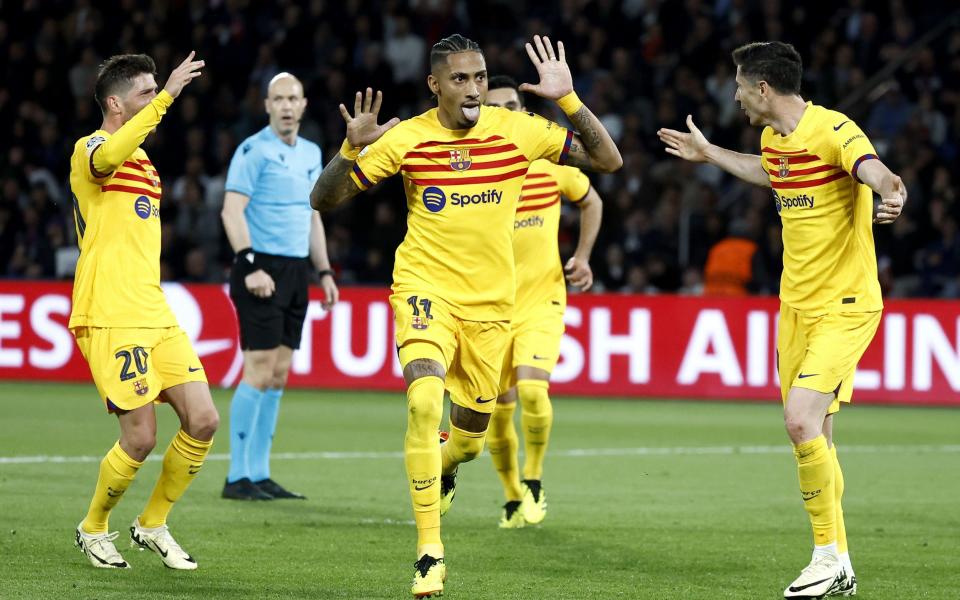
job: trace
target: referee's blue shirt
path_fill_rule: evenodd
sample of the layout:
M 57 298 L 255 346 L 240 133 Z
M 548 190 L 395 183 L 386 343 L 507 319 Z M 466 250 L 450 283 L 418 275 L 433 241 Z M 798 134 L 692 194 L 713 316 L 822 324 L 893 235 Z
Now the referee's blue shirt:
M 268 126 L 245 140 L 236 150 L 229 167 L 225 189 L 248 196 L 250 200 L 245 209 L 245 215 L 254 252 L 301 258 L 309 256 L 309 237 L 312 212 L 309 195 L 322 169 L 321 151 L 318 145 L 298 136 L 293 146 L 286 144 Z

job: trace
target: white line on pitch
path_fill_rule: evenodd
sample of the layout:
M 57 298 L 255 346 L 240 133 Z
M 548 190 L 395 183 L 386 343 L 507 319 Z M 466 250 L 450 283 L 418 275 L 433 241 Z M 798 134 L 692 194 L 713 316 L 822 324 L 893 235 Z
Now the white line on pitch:
M 558 450 L 549 452 L 552 457 L 599 457 L 689 455 L 761 455 L 790 453 L 790 448 L 786 445 L 769 446 L 709 446 L 594 448 Z M 891 453 L 923 453 L 946 454 L 960 453 L 960 445 L 839 445 L 841 452 L 870 454 Z M 399 459 L 403 457 L 402 452 L 331 452 L 275 453 L 270 457 L 274 460 L 339 460 L 362 459 Z M 102 456 L 69 456 L 35 455 L 0 457 L 0 465 L 13 464 L 44 464 L 101 462 Z M 212 454 L 207 457 L 207 461 L 229 461 L 229 454 Z M 147 458 L 153 461 L 163 460 L 162 454 L 154 454 Z

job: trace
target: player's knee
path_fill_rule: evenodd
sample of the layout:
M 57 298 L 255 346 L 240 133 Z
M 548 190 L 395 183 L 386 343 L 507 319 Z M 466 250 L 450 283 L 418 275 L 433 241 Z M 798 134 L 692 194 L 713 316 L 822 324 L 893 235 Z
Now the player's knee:
M 524 414 L 533 415 L 544 415 L 552 413 L 552 407 L 549 396 L 547 382 L 536 380 L 520 382 L 517 387 L 517 395 Z
M 212 404 L 209 408 L 199 411 L 195 414 L 191 415 L 188 434 L 192 437 L 198 440 L 205 441 L 212 439 L 219 426 L 220 419 L 218 412 Z
M 481 454 L 484 446 L 485 437 L 484 433 L 465 435 L 455 430 L 451 434 L 448 444 L 454 444 L 459 460 L 457 462 L 463 463 L 471 461 Z
M 818 433 L 816 430 L 816 424 L 801 416 L 787 412 L 784 415 L 784 420 L 785 428 L 789 437 L 795 445 L 814 438 Z
M 287 383 L 289 374 L 289 369 L 278 369 L 273 372 L 269 387 L 275 389 L 284 389 Z
M 140 461 L 144 460 L 152 451 L 156 445 L 156 433 L 153 429 L 146 427 L 139 428 L 127 431 L 122 434 L 122 446 L 129 456 L 135 460 Z

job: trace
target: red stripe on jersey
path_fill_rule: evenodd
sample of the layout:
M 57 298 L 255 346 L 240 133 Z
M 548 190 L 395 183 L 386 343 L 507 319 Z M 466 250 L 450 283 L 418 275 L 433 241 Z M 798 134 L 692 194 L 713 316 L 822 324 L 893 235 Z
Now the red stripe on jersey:
M 486 162 L 473 162 L 468 170 L 471 171 L 476 170 L 491 169 L 508 166 L 520 163 L 527 162 L 526 158 L 522 155 L 518 155 L 510 158 Z M 425 165 L 403 165 L 400 170 L 408 172 L 449 172 L 453 170 L 449 164 L 427 164 Z
M 517 212 L 530 211 L 548 208 L 560 202 L 559 196 L 553 200 L 544 204 L 532 205 L 524 205 L 517 208 Z
M 511 151 L 518 151 L 518 148 L 513 144 L 508 143 L 504 145 L 480 148 L 471 148 L 469 152 L 471 157 L 503 153 Z M 439 151 L 421 152 L 413 151 L 409 152 L 404 155 L 404 160 L 411 159 L 433 159 L 438 158 L 445 159 L 449 159 L 450 155 L 450 150 Z
M 536 200 L 541 200 L 545 198 L 549 198 L 554 196 L 558 194 L 558 191 L 555 190 L 548 193 L 544 193 L 532 195 L 522 195 L 520 202 L 526 202 Z
M 809 169 L 791 170 L 789 172 L 788 177 L 807 175 L 830 171 L 836 169 L 837 167 L 830 165 L 823 165 Z M 769 174 L 775 176 L 779 177 L 779 172 L 775 170 L 768 170 Z
M 459 140 L 445 141 L 431 141 L 418 144 L 414 149 L 418 149 L 443 145 L 461 146 L 462 145 L 477 145 L 505 139 L 501 136 L 495 135 L 482 140 L 473 138 L 467 138 Z
M 161 194 L 153 190 L 147 190 L 142 188 L 123 185 L 116 185 L 113 184 L 109 185 L 101 186 L 101 191 L 105 192 L 110 191 L 126 192 L 139 195 L 145 195 L 157 199 L 161 199 Z
M 142 171 L 147 171 L 144 167 L 137 163 L 130 161 L 126 161 L 121 165 Z
M 553 181 L 548 181 L 550 182 L 537 183 L 529 185 L 524 185 L 521 190 L 528 190 L 539 189 L 554 186 L 557 184 Z M 528 175 L 527 179 L 529 180 L 532 176 Z
M 794 189 L 815 187 L 836 181 L 849 175 L 845 172 L 841 171 L 837 173 L 824 178 L 812 180 L 789 182 L 781 182 L 771 181 L 771 187 L 775 189 Z
M 805 155 L 801 156 L 794 156 L 786 157 L 789 165 L 799 164 L 806 163 L 814 161 L 822 160 L 821 158 L 815 155 Z M 779 166 L 779 160 L 767 159 L 767 162 L 775 166 Z
M 153 180 L 143 177 L 119 171 L 114 174 L 114 179 L 121 179 L 143 183 L 156 187 L 158 187 L 157 183 Z
M 152 167 L 154 167 L 153 166 L 150 160 L 146 159 L 137 159 L 137 162 L 141 164 L 142 165 L 146 165 Z
M 780 150 L 769 147 L 764 147 L 761 152 L 765 152 L 782 155 L 798 155 L 807 152 L 807 149 L 792 151 Z
M 550 177 L 550 174 L 546 173 L 535 173 L 531 174 L 528 174 L 527 179 L 534 179 L 541 178 Z
M 453 177 L 434 179 L 418 179 L 410 178 L 410 182 L 416 185 L 424 186 L 428 185 L 445 186 L 450 186 L 500 182 L 526 175 L 527 167 L 523 168 L 497 175 L 470 177 Z

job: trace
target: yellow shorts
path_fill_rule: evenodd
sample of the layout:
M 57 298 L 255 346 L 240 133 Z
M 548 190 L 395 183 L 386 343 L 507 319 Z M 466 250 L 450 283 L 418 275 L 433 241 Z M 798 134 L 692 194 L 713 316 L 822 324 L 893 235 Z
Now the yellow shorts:
M 503 393 L 516 385 L 516 368 L 520 366 L 536 367 L 551 373 L 559 360 L 559 347 L 565 328 L 563 320 L 564 308 L 548 302 L 518 313 L 511 325 L 510 341 L 504 354 L 503 366 L 501 370 L 500 387 Z
M 829 409 L 829 414 L 839 411 L 841 402 L 851 402 L 854 375 L 858 362 L 874 337 L 881 319 L 881 311 L 856 313 L 831 313 L 814 315 L 797 311 L 781 302 L 780 309 L 777 349 L 782 398 L 785 403 L 789 391 L 793 386 L 825 393 L 833 393 L 836 397 Z
M 396 341 L 401 364 L 404 368 L 412 360 L 426 358 L 441 362 L 446 371 L 445 386 L 455 404 L 483 413 L 493 413 L 499 393 L 498 383 L 503 354 L 509 339 L 509 321 L 474 321 L 464 320 L 452 315 L 448 304 L 431 296 L 412 292 L 391 294 L 390 301 L 395 315 Z
M 96 387 L 109 412 L 134 410 L 158 399 L 161 391 L 180 384 L 190 382 L 207 382 L 203 367 L 186 334 L 179 326 L 163 328 L 104 328 L 80 327 L 72 329 L 79 349 L 88 363 Z

